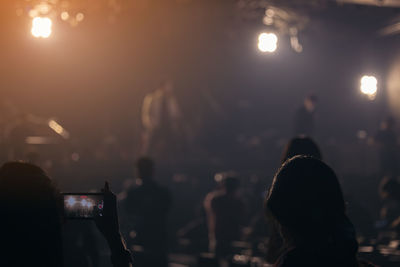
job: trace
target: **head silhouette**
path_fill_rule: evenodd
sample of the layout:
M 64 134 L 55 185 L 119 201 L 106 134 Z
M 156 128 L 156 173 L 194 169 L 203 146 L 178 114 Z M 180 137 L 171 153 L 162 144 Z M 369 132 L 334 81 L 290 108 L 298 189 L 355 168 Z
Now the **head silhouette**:
M 317 159 L 306 156 L 296 156 L 284 163 L 275 176 L 266 201 L 266 207 L 269 211 L 273 215 L 280 226 L 282 234 L 287 243 L 299 247 L 308 249 L 312 248 L 318 250 L 324 248 L 331 253 L 335 253 L 335 258 L 331 260 L 340 262 L 349 259 L 353 259 L 357 250 L 357 244 L 353 227 L 345 214 L 345 204 L 341 188 L 337 178 L 333 170 L 323 162 Z
M 139 178 L 143 180 L 150 180 L 153 178 L 154 170 L 154 164 L 153 160 L 147 157 L 143 157 L 139 159 L 138 160 L 136 164 L 137 169 L 138 177 Z
M 393 199 L 399 201 L 400 201 L 400 184 L 396 179 L 389 177 L 385 177 L 380 183 L 379 193 L 383 199 L 388 199 L 386 198 Z
M 11 162 L 3 165 L 0 169 L 0 204 L 3 218 L 0 226 L 2 247 L 6 249 L 5 258 L 1 259 L 10 263 L 6 266 L 22 266 L 27 264 L 34 266 L 62 266 L 61 228 L 62 212 L 61 207 L 62 203 L 60 195 L 49 178 L 42 169 L 32 164 L 19 162 Z M 25 256 L 21 257 L 21 249 L 22 244 L 30 245 L 22 253 Z
M 226 193 L 231 194 L 235 193 L 239 188 L 240 183 L 238 178 L 234 176 L 227 176 L 222 180 L 223 188 L 225 189 Z
M 322 156 L 319 148 L 315 142 L 310 138 L 305 136 L 299 136 L 290 140 L 288 144 L 287 144 L 283 154 L 282 157 L 281 163 L 283 163 L 287 160 L 295 156 L 300 155 L 304 155 L 313 157 L 317 159 L 322 159 Z
M 382 121 L 380 126 L 382 130 L 393 130 L 393 129 L 395 126 L 396 122 L 394 118 L 395 117 L 389 116 L 388 116 Z

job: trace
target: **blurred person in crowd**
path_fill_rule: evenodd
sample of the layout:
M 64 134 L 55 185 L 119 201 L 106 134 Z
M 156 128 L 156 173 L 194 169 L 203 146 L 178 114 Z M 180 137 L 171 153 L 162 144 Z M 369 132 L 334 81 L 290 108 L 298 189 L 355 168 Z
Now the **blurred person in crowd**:
M 284 152 L 282 156 L 281 163 L 282 164 L 287 160 L 295 156 L 300 155 L 305 155 L 313 157 L 318 159 L 322 159 L 322 155 L 320 150 L 318 146 L 315 141 L 311 138 L 303 135 L 301 135 L 291 139 L 286 146 L 284 150 Z
M 400 216 L 400 183 L 395 179 L 388 177 L 386 177 L 381 181 L 379 190 L 383 203 L 380 214 L 381 226 L 389 229 L 394 227 L 396 228 L 399 222 Z
M 323 162 L 315 158 L 307 156 L 295 156 L 284 163 L 275 176 L 270 189 L 266 198 L 265 207 L 266 212 L 271 214 L 276 221 L 285 243 L 285 251 L 276 263 L 278 267 L 283 266 L 287 267 L 294 266 L 298 267 L 305 266 L 333 266 L 337 267 L 350 266 L 358 267 L 359 263 L 356 256 L 358 248 L 354 227 L 348 218 L 345 211 L 345 204 L 340 184 L 333 170 Z
M 132 246 L 135 257 L 135 266 L 144 266 L 161 267 L 168 266 L 167 253 L 167 218 L 171 205 L 171 197 L 169 191 L 154 180 L 154 162 L 149 158 L 142 157 L 138 160 L 136 166 L 138 177 L 136 184 L 133 188 L 129 190 L 126 197 L 124 206 L 128 217 L 133 228 L 130 233 L 130 237 L 129 244 Z
M 204 206 L 206 212 L 209 236 L 209 247 L 211 252 L 215 252 L 216 257 L 219 259 L 226 259 L 232 254 L 232 242 L 241 239 L 242 228 L 245 220 L 245 205 L 243 200 L 238 193 L 240 183 L 238 177 L 229 173 L 221 178 L 221 189 L 215 191 L 208 194 L 204 202 Z
M 314 136 L 315 132 L 315 111 L 318 98 L 313 94 L 308 96 L 304 99 L 303 105 L 299 108 L 296 111 L 294 118 L 294 135 L 301 135 Z
M 375 143 L 377 143 L 379 147 L 379 162 L 380 174 L 383 178 L 383 176 L 389 176 L 396 177 L 398 174 L 398 170 L 397 163 L 398 157 L 397 155 L 398 151 L 397 138 L 397 134 L 395 130 L 395 119 L 390 116 L 383 120 L 379 130 L 376 134 L 374 139 Z
M 0 209 L 2 213 L 2 220 L 0 220 L 1 252 L 0 265 L 9 267 L 26 266 L 37 266 L 50 267 L 63 266 L 63 257 L 72 257 L 76 255 L 63 255 L 62 246 L 63 198 L 50 179 L 41 168 L 28 163 L 16 162 L 10 162 L 3 165 L 0 169 Z M 120 234 L 115 195 L 109 190 L 107 182 L 104 189 L 104 212 L 102 217 L 98 216 L 95 220 L 96 225 L 107 241 L 110 247 L 113 266 L 118 267 L 131 266 L 132 259 L 129 252 L 125 247 L 124 242 Z
M 309 137 L 302 135 L 301 136 L 295 137 L 290 140 L 286 146 L 282 155 L 281 164 L 283 164 L 289 159 L 295 156 L 300 155 L 304 155 L 316 158 L 322 160 L 322 155 L 320 150 L 317 144 Z M 269 242 L 267 248 L 267 256 L 266 258 L 268 262 L 274 263 L 284 251 L 283 240 L 279 232 L 279 226 L 273 218 L 272 214 L 267 213 L 267 220 L 269 227 Z
M 176 96 L 173 82 L 170 80 L 166 80 L 153 92 L 146 95 L 143 101 L 141 118 L 143 127 L 142 142 L 142 146 L 141 153 L 144 155 L 158 155 L 166 151 L 168 146 L 168 152 L 172 153 L 171 149 L 173 149 L 175 145 L 179 145 L 177 141 L 182 133 L 181 132 L 181 126 L 182 114 L 181 107 Z

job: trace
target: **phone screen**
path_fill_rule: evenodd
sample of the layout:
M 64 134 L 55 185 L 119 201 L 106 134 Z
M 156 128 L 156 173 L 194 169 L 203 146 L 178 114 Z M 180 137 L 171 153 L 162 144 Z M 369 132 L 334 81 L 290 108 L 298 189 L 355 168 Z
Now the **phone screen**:
M 104 195 L 101 193 L 63 193 L 64 201 L 64 216 L 68 219 L 93 219 L 96 215 L 103 216 L 104 200 Z

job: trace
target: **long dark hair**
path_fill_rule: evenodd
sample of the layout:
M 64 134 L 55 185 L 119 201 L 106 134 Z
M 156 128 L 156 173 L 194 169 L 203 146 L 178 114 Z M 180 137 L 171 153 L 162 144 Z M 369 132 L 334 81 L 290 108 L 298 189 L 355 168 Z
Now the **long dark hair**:
M 58 191 L 44 171 L 39 167 L 32 164 L 20 162 L 10 162 L 3 165 L 0 169 L 0 205 L 3 218 L 0 220 L 1 227 L 0 227 L 2 247 L 6 248 L 0 261 L 8 266 L 54 266 L 58 267 L 63 265 L 62 250 L 61 225 L 62 220 L 61 197 Z
M 286 242 L 291 242 L 292 246 L 309 251 L 314 255 L 332 255 L 330 260 L 333 264 L 328 266 L 352 266 L 356 261 L 357 243 L 354 228 L 345 213 L 345 203 L 339 182 L 333 170 L 322 161 L 312 157 L 306 156 L 295 156 L 284 163 L 275 176 L 267 197 L 265 205 L 266 209 L 272 214 L 281 227 Z

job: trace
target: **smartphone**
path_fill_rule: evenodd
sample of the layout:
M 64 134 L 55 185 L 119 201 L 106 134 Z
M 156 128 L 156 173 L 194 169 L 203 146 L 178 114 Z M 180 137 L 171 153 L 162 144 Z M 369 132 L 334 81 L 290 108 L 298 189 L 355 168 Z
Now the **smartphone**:
M 92 219 L 96 216 L 103 216 L 104 202 L 104 193 L 63 193 L 64 203 L 64 214 L 65 218 L 70 219 Z

